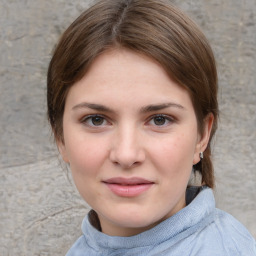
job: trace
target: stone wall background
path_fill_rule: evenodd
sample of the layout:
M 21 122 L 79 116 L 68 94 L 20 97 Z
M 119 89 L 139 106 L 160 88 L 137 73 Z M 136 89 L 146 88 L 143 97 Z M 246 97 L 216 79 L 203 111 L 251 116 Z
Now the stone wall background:
M 46 72 L 52 49 L 61 33 L 80 12 L 94 1 L 70 0 L 0 0 L 0 233 L 0 256 L 63 255 L 81 233 L 80 228 L 81 222 L 88 209 L 87 205 L 81 200 L 64 165 L 59 161 L 46 119 Z M 219 130 L 215 139 L 214 159 L 217 179 L 216 195 L 218 207 L 227 211 L 240 220 L 249 230 L 256 237 L 256 138 L 256 0 L 217 0 L 213 1 L 197 0 L 177 1 L 171 1 L 191 15 L 202 28 L 212 44 L 217 60 L 219 72 L 220 96 L 219 95 L 221 113 Z

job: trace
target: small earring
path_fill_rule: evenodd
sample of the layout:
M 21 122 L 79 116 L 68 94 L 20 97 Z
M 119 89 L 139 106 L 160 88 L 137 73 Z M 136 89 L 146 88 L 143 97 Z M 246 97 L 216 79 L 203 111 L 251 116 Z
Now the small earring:
M 200 151 L 199 156 L 201 161 L 202 160 L 204 156 L 202 151 L 201 153 Z

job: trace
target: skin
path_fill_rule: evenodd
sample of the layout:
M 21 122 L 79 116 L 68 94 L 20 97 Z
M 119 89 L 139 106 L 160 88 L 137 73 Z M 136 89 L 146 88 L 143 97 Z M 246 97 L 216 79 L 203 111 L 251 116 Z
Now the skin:
M 66 101 L 63 120 L 63 128 L 64 142 L 57 142 L 60 152 L 65 162 L 69 163 L 76 186 L 82 197 L 98 213 L 103 233 L 114 236 L 130 236 L 148 230 L 185 207 L 185 193 L 193 164 L 200 162 L 199 153 L 206 148 L 209 139 L 213 118 L 210 114 L 205 121 L 203 134 L 199 134 L 195 112 L 189 95 L 186 90 L 172 81 L 162 67 L 155 61 L 147 57 L 125 49 L 113 49 L 106 52 L 97 57 L 84 77 L 72 86 L 67 96 Z M 104 182 L 109 179 L 117 177 L 128 178 L 136 177 L 143 178 L 153 183 L 149 188 L 139 195 L 128 197 L 115 194 Z

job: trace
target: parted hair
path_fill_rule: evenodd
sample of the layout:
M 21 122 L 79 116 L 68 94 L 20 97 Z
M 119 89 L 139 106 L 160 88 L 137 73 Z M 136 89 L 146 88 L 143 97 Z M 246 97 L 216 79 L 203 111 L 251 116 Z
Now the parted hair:
M 55 49 L 48 68 L 47 87 L 48 118 L 56 140 L 64 142 L 63 135 L 63 117 L 66 97 L 72 85 L 83 77 L 97 56 L 109 49 L 118 48 L 125 48 L 147 56 L 157 61 L 166 71 L 169 76 L 189 93 L 195 110 L 199 130 L 202 134 L 205 119 L 209 113 L 213 114 L 214 120 L 209 143 L 204 153 L 204 158 L 195 167 L 202 175 L 202 183 L 210 187 L 214 187 L 214 173 L 211 156 L 211 140 L 217 128 L 218 114 L 217 87 L 217 74 L 214 56 L 211 48 L 205 36 L 194 22 L 182 12 L 167 1 L 161 0 L 101 0 L 82 13 L 65 31 Z

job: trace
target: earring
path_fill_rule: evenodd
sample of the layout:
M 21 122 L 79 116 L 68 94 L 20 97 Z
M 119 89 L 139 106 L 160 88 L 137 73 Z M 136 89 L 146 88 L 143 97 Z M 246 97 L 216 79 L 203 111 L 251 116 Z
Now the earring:
M 203 152 L 200 152 L 199 154 L 200 160 L 202 160 L 204 156 L 203 157 Z

